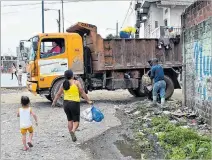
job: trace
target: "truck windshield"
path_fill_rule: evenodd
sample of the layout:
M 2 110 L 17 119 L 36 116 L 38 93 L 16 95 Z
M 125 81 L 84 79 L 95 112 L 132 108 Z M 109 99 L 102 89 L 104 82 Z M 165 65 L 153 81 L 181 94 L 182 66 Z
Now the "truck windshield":
M 36 52 L 33 48 L 33 44 L 34 42 L 38 43 L 39 39 L 39 38 L 40 37 L 36 36 L 32 38 L 31 37 L 30 42 L 31 42 L 30 49 L 29 61 L 34 61 L 36 57 Z

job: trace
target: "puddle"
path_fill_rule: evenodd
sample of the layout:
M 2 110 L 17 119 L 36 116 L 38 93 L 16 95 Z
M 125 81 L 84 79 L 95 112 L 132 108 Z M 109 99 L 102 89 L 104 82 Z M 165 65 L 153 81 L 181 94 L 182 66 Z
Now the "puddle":
M 129 140 L 124 139 L 126 140 L 116 140 L 118 141 L 114 142 L 114 146 L 115 144 L 117 148 L 124 157 L 128 157 L 130 156 L 134 159 L 140 159 L 141 157 L 140 158 L 141 154 L 139 152 L 133 149 L 133 141 L 128 139 Z

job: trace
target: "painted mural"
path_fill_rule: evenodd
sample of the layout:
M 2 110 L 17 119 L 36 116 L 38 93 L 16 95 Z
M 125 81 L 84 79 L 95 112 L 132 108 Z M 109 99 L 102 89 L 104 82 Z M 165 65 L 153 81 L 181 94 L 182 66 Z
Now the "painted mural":
M 208 41 L 203 40 L 201 44 L 201 42 L 195 42 L 194 45 L 194 54 L 193 56 L 195 68 L 196 86 L 196 91 L 197 97 L 198 97 L 202 100 L 207 100 L 212 101 L 212 57 L 210 40 Z

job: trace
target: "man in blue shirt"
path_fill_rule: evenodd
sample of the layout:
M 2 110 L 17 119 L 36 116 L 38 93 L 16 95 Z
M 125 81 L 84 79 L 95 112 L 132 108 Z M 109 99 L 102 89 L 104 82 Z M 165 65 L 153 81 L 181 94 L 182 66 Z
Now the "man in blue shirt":
M 161 105 L 164 105 L 165 101 L 165 96 L 166 82 L 164 80 L 164 71 L 162 67 L 158 64 L 158 58 L 157 60 L 156 58 L 151 61 L 152 68 L 151 66 L 151 74 L 150 78 L 154 80 L 153 91 L 153 104 L 156 105 L 158 92 L 160 93 L 161 103 Z

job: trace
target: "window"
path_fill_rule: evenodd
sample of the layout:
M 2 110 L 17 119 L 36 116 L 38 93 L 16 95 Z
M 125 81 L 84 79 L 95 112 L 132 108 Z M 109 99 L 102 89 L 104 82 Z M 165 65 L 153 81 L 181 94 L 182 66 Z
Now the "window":
M 168 13 L 168 8 L 165 9 L 165 14 Z
M 40 58 L 47 58 L 53 56 L 55 56 L 59 54 L 63 54 L 65 51 L 65 40 L 62 38 L 46 38 L 41 41 L 40 56 Z
M 158 21 L 155 21 L 155 28 L 158 28 Z
M 164 25 L 167 26 L 168 26 L 168 23 L 166 18 L 164 21 Z
M 40 37 L 36 36 L 30 39 L 31 44 L 30 42 L 30 47 L 29 50 L 30 50 L 29 54 L 30 52 L 29 57 L 29 61 L 34 61 L 36 58 L 36 53 L 37 53 L 33 48 L 33 43 L 37 43 L 38 45 L 39 38 Z

